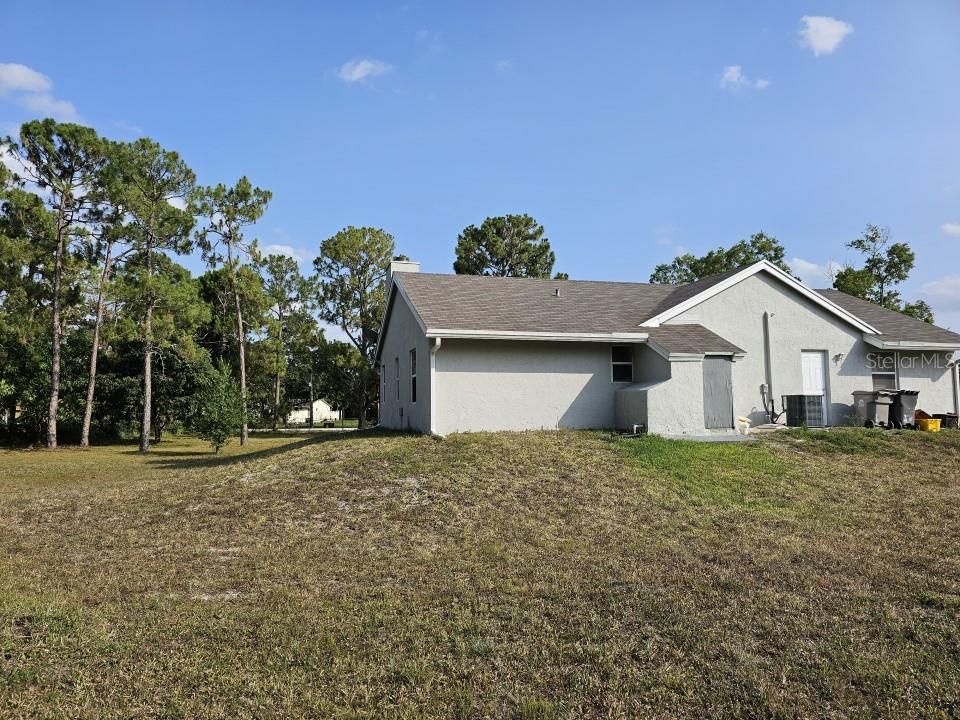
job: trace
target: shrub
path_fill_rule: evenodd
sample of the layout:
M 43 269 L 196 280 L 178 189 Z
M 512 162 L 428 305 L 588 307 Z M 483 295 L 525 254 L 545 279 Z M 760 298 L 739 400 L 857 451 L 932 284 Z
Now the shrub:
M 193 428 L 201 439 L 208 440 L 217 455 L 230 438 L 238 432 L 242 423 L 242 408 L 240 390 L 229 369 L 225 364 L 221 363 L 215 368 L 211 368 L 205 373 L 199 391 L 196 396 L 193 420 Z

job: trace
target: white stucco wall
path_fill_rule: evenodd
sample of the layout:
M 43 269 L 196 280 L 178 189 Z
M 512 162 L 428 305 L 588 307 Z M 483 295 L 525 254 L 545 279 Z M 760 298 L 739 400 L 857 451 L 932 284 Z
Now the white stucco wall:
M 897 355 L 900 388 L 920 391 L 918 406 L 931 414 L 955 412 L 953 369 L 948 367 L 952 353 L 911 353 L 903 352 Z
M 830 314 L 780 282 L 760 272 L 680 315 L 667 323 L 699 323 L 746 350 L 746 356 L 734 363 L 733 374 L 735 416 L 749 416 L 754 424 L 766 421 L 760 391 L 765 379 L 763 336 L 763 313 L 769 311 L 774 400 L 779 411 L 781 395 L 802 393 L 801 351 L 826 351 L 827 363 L 828 422 L 835 425 L 846 424 L 852 409 L 852 391 L 872 389 L 871 371 L 868 366 L 867 354 L 875 350 L 863 342 L 861 331 Z M 952 411 L 952 382 L 948 371 L 926 368 L 901 374 L 901 388 L 921 390 L 920 405 L 932 413 Z M 844 356 L 841 362 L 835 359 L 841 352 Z
M 616 415 L 615 419 L 618 429 L 630 430 L 634 424 L 643 424 L 648 433 L 673 435 L 686 434 L 700 434 L 705 432 L 703 397 L 703 385 L 702 364 L 699 360 L 670 362 L 647 346 L 642 344 L 635 347 L 634 358 L 634 377 L 639 382 L 617 391 L 615 405 Z
M 381 381 L 381 395 L 379 409 L 380 425 L 387 428 L 430 432 L 430 359 L 429 344 L 412 311 L 402 296 L 398 292 L 382 342 L 380 361 L 383 367 Z M 417 375 L 417 403 L 411 401 L 411 378 L 410 349 L 416 349 Z M 399 358 L 400 396 L 397 400 L 395 372 L 395 360 Z
M 611 382 L 611 345 L 603 343 L 444 340 L 436 356 L 436 431 L 441 434 L 464 431 L 570 428 L 609 428 L 614 426 L 614 392 L 621 384 Z
M 669 381 L 659 384 L 648 392 L 648 432 L 667 435 L 698 434 L 705 432 L 703 396 L 703 381 L 702 362 L 698 361 L 670 362 L 671 376 Z

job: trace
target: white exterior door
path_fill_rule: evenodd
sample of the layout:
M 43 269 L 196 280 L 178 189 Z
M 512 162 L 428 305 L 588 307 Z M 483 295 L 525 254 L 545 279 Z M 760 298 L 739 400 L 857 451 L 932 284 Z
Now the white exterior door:
M 802 360 L 803 395 L 823 396 L 824 420 L 824 425 L 828 424 L 827 412 L 829 405 L 827 397 L 826 378 L 826 354 L 822 351 L 802 351 Z

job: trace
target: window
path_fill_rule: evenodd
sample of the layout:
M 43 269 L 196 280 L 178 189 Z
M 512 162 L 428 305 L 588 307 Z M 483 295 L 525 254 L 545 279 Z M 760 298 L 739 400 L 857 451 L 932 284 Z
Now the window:
M 897 385 L 896 377 L 895 373 L 873 373 L 872 378 L 874 391 L 883 390 L 897 390 Z
M 633 365 L 632 350 L 631 346 L 613 346 L 611 355 L 612 369 L 612 382 L 629 383 L 633 382 Z
M 400 397 L 400 374 L 399 357 L 395 357 L 395 373 L 396 395 L 396 399 L 399 403 Z
M 868 359 L 872 372 L 873 390 L 896 390 L 898 385 L 896 370 L 896 356 L 892 353 L 877 353 Z
M 410 351 L 410 362 L 411 368 L 410 383 L 411 403 L 417 403 L 417 373 L 416 350 L 414 349 Z

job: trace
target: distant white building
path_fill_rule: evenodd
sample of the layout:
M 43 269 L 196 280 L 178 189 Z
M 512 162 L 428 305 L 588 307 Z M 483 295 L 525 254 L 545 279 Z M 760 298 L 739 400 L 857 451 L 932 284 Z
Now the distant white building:
M 313 418 L 314 424 L 320 423 L 326 421 L 339 419 L 340 415 L 328 402 L 322 399 L 316 399 L 313 404 Z M 300 406 L 296 407 L 287 415 L 286 422 L 289 425 L 305 425 L 309 423 L 310 419 L 310 406 L 308 402 Z

